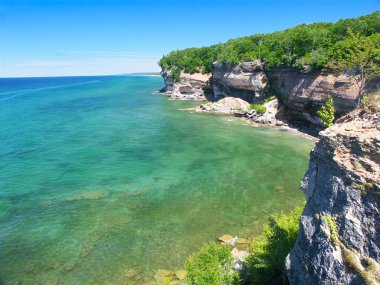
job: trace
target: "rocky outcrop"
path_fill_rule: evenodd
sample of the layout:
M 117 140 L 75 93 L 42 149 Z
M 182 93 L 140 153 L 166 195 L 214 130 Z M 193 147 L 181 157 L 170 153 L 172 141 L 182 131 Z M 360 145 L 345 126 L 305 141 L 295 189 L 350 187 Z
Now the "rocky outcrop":
M 263 62 L 257 61 L 245 62 L 239 65 L 230 67 L 231 66 L 225 64 L 215 63 L 212 75 L 213 81 L 212 88 L 213 86 L 214 98 L 215 100 L 226 97 L 236 97 L 252 103 L 261 103 L 266 96 L 268 89 L 268 80 L 264 70 Z
M 286 107 L 288 116 L 295 120 L 305 121 L 318 126 L 320 122 L 315 115 L 316 113 L 326 101 L 329 94 L 333 97 L 336 114 L 339 117 L 352 111 L 357 107 L 359 99 L 359 91 L 358 87 L 348 76 L 342 75 L 337 76 L 332 74 L 320 72 L 303 72 L 288 68 L 286 69 L 272 69 L 267 72 L 272 89 L 277 93 L 282 102 Z
M 287 124 L 286 119 L 284 116 L 284 112 L 282 107 L 280 109 L 278 99 L 274 99 L 270 101 L 263 104 L 265 108 L 265 113 L 260 113 L 253 109 L 248 112 L 245 116 L 252 121 L 259 124 L 262 124 L 274 126 L 282 126 L 286 124 Z
M 321 133 L 321 138 L 312 151 L 309 166 L 301 185 L 307 200 L 306 206 L 301 217 L 300 229 L 295 247 L 288 256 L 286 260 L 286 270 L 291 284 L 380 284 L 380 144 L 380 111 L 372 106 L 368 111 L 358 110 L 340 119 L 337 124 Z
M 162 75 L 164 79 L 165 83 L 165 87 L 161 91 L 165 92 L 170 95 L 169 99 L 174 100 L 205 100 L 208 98 L 212 97 L 212 88 L 210 82 L 211 74 L 206 74 L 196 73 L 192 74 L 181 72 L 180 80 L 178 82 L 174 82 L 170 70 L 163 70 Z
M 170 99 L 176 99 L 183 100 L 187 99 L 216 101 L 226 97 L 232 97 L 239 98 L 250 103 L 263 103 L 269 94 L 276 94 L 280 101 L 279 108 L 281 107 L 285 119 L 294 125 L 319 130 L 323 128 L 322 122 L 318 118 L 316 113 L 327 100 L 328 95 L 333 96 L 336 114 L 338 118 L 352 111 L 359 105 L 359 92 L 358 87 L 347 75 L 335 75 L 327 72 L 303 71 L 287 68 L 267 69 L 261 61 L 255 61 L 245 62 L 235 66 L 218 63 L 214 64 L 212 75 L 182 73 L 179 82 L 174 84 L 169 70 L 164 70 L 163 75 L 166 87 L 163 89 L 171 94 Z M 378 79 L 370 88 L 375 89 L 380 88 Z
M 228 96 L 240 98 L 249 102 L 260 103 L 264 100 L 268 92 L 276 93 L 280 100 L 286 114 L 287 119 L 293 123 L 305 124 L 315 127 L 322 127 L 321 122 L 316 115 L 316 113 L 326 101 L 328 95 L 333 96 L 336 113 L 338 117 L 348 113 L 355 109 L 358 104 L 359 98 L 357 85 L 345 75 L 336 76 L 332 74 L 320 72 L 304 72 L 293 69 L 278 68 L 276 69 L 264 70 L 263 64 L 257 60 L 250 62 L 246 62 L 234 67 L 221 64 L 214 64 L 212 83 L 215 99 L 222 98 Z
M 197 109 L 196 107 L 196 111 L 201 112 L 212 112 L 224 114 L 232 114 L 237 115 L 241 114 L 241 115 L 245 114 L 249 111 L 250 107 L 249 103 L 239 98 L 229 97 L 227 97 L 215 102 L 210 102 L 203 104 L 201 104 Z

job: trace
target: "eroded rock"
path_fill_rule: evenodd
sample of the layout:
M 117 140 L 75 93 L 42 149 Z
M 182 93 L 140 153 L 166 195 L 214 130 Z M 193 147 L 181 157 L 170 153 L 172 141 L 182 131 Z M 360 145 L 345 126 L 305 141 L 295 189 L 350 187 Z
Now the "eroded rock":
M 337 124 L 321 133 L 321 138 L 312 151 L 309 166 L 301 185 L 307 200 L 306 206 L 301 217 L 300 229 L 296 244 L 286 260 L 287 274 L 292 284 L 380 284 L 380 271 L 375 274 L 370 270 L 379 268 L 380 258 L 380 117 L 379 111 L 370 113 L 358 110 L 339 120 Z M 336 233 L 336 237 L 331 228 L 333 223 Z M 334 222 L 327 223 L 328 219 Z
M 247 102 L 239 98 L 229 97 L 227 97 L 215 102 L 209 102 L 205 104 L 200 105 L 196 110 L 196 111 L 201 112 L 212 112 L 224 114 L 244 114 L 248 112 L 250 108 L 250 104 Z

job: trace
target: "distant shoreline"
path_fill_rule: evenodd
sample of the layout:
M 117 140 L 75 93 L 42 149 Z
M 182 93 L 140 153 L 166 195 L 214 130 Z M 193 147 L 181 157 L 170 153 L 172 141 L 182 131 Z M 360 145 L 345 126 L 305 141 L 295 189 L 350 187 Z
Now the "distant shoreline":
M 157 72 L 158 73 L 136 73 L 124 74 L 127 76 L 149 76 L 156 77 L 160 77 L 162 76 L 161 73 Z

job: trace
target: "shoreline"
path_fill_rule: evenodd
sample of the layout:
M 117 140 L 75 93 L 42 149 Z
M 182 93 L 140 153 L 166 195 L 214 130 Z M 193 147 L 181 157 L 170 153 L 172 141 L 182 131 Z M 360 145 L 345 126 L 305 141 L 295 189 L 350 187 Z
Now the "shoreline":
M 295 133 L 295 134 L 310 140 L 315 143 L 319 141 L 319 135 L 313 135 L 311 129 L 309 130 L 307 129 L 303 130 L 298 127 L 288 123 L 281 120 L 275 119 L 283 124 L 278 125 L 271 123 L 261 123 L 253 121 L 251 118 L 245 116 L 246 114 L 242 116 L 238 116 L 233 113 L 226 113 L 214 111 L 204 110 L 199 109 L 202 104 L 195 107 L 187 108 L 181 108 L 177 110 L 182 111 L 189 111 L 195 113 L 205 113 L 220 116 L 230 117 L 240 119 L 243 123 L 252 127 L 269 127 L 283 131 Z M 172 95 L 172 91 L 166 91 L 164 92 L 160 90 L 157 90 L 152 92 L 153 95 L 162 95 L 167 97 Z M 178 99 L 172 99 L 168 98 L 167 101 L 187 101 L 202 102 L 206 103 L 211 101 L 206 100 L 182 99 L 184 100 Z

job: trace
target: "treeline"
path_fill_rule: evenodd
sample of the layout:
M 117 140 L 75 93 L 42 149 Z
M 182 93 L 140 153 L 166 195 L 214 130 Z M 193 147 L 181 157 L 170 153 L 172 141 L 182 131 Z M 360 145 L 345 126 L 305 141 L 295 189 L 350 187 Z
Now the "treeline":
M 259 59 L 265 62 L 266 67 L 284 67 L 301 68 L 308 66 L 313 69 L 322 69 L 328 67 L 329 62 L 338 61 L 347 54 L 354 44 L 350 37 L 351 31 L 356 34 L 367 37 L 369 40 L 374 42 L 377 47 L 380 47 L 380 12 L 375 12 L 371 14 L 353 19 L 340 20 L 336 23 L 316 23 L 308 25 L 304 24 L 283 31 L 266 34 L 257 34 L 227 41 L 226 43 L 214 45 L 209 47 L 191 48 L 171 52 L 167 55 L 162 57 L 158 64 L 163 68 L 173 68 L 178 74 L 180 70 L 190 73 L 200 72 L 207 73 L 211 72 L 213 63 L 216 61 L 234 65 L 247 61 Z

